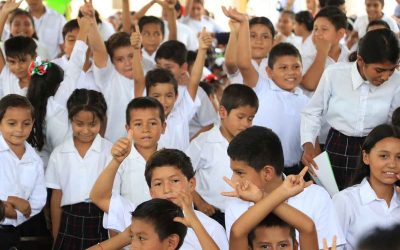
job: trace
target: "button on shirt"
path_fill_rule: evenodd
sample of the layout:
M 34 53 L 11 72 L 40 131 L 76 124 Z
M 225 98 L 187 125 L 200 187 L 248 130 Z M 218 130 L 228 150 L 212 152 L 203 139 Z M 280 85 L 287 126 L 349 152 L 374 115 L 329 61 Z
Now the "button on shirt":
M 322 114 L 324 114 L 329 125 L 347 136 L 360 137 L 366 136 L 373 128 L 380 124 L 388 122 L 393 110 L 400 105 L 399 99 L 400 91 L 400 74 L 396 71 L 388 80 L 378 87 L 364 80 L 359 73 L 357 67 L 357 62 L 352 63 L 340 63 L 333 65 L 326 69 L 321 78 L 320 82 L 314 95 L 301 114 L 301 141 L 302 145 L 307 142 L 314 142 L 319 132 L 322 122 L 323 124 Z
M 395 189 L 389 207 L 384 199 L 379 199 L 366 178 L 364 178 L 360 184 L 350 187 L 336 194 L 333 198 L 333 202 L 335 206 L 339 220 L 339 222 L 346 237 L 346 250 L 356 249 L 356 245 L 360 238 L 364 236 L 376 227 L 387 228 L 400 223 L 400 198 Z
M 1 134 L 0 136 L 0 200 L 7 201 L 9 196 L 15 196 L 27 200 L 29 203 L 32 211 L 30 217 L 32 217 L 40 212 L 44 206 L 46 202 L 47 193 L 45 185 L 44 176 L 43 164 L 40 158 L 29 144 L 25 142 L 25 153 L 20 160 L 9 147 Z M 4 218 L 6 219 L 0 223 L 2 225 L 9 225 L 18 226 L 27 220 L 23 214 L 17 210 L 17 219 Z

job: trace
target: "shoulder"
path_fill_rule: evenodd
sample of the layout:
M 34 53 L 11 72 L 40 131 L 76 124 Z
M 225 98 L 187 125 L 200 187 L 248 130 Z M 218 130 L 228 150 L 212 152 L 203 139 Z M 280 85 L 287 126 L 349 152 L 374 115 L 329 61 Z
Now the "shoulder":
M 26 144 L 26 151 L 27 153 L 34 163 L 41 165 L 43 165 L 42 159 L 40 157 L 37 153 L 36 151 L 30 144 L 26 143 L 25 146 Z
M 338 203 L 349 204 L 356 201 L 358 199 L 355 199 L 360 189 L 360 184 L 356 184 L 356 185 L 349 187 L 345 189 L 334 195 L 332 199 L 335 204 Z

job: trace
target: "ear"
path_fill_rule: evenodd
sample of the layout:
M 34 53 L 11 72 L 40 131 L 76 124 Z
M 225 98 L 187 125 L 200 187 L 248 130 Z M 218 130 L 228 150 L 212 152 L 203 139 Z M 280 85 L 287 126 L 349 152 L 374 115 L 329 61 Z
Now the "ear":
M 220 105 L 219 108 L 219 112 L 218 110 L 221 119 L 223 119 L 227 117 L 228 115 L 228 113 L 224 106 Z
M 370 163 L 369 154 L 365 152 L 367 151 L 363 150 L 362 153 L 362 158 L 365 165 L 369 165 Z
M 272 77 L 273 71 L 272 73 L 272 68 L 271 68 L 268 66 L 267 65 L 266 71 L 269 78 L 271 79 Z
M 128 132 L 130 128 L 129 124 L 125 124 L 125 128 L 127 132 Z
M 165 242 L 167 246 L 166 249 L 170 250 L 174 250 L 177 249 L 179 242 L 180 239 L 179 235 L 175 234 L 171 234 L 173 235 L 169 235 L 164 241 Z
M 162 134 L 164 134 L 167 126 L 167 123 L 164 121 L 162 125 L 161 135 Z
M 197 178 L 193 177 L 189 180 L 189 187 L 191 192 L 195 191 L 196 183 L 196 179 Z
M 266 165 L 261 171 L 261 177 L 263 181 L 268 182 L 276 178 L 276 172 L 274 167 L 269 165 Z
M 337 32 L 337 37 L 339 41 L 343 38 L 346 33 L 346 30 L 344 28 L 340 28 Z

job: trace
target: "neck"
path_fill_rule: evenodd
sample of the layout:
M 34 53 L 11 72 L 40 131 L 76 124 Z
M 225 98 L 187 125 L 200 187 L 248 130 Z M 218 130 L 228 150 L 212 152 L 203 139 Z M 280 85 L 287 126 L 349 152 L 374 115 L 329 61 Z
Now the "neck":
M 382 183 L 373 178 L 369 177 L 368 180 L 372 188 L 375 192 L 378 198 L 381 199 L 385 200 L 389 208 L 390 204 L 390 203 L 394 193 L 393 186 L 394 185 L 390 185 Z
M 201 16 L 195 17 L 191 16 L 192 19 L 194 20 L 201 21 Z
M 234 137 L 234 136 L 228 131 L 227 130 L 223 124 L 223 121 L 220 127 L 220 131 L 224 138 L 229 142 L 231 142 Z
M 339 44 L 332 46 L 328 54 L 329 57 L 332 58 L 336 63 L 340 55 L 341 51 L 341 49 L 339 45 L 337 45 Z
M 45 12 L 45 8 L 42 2 L 38 3 L 37 5 L 33 5 L 29 7 L 29 10 L 33 17 L 34 16 L 36 18 L 40 18 Z
M 256 58 L 258 59 L 254 59 L 252 60 L 256 61 L 257 65 L 260 65 L 262 60 L 262 58 Z
M 278 176 L 272 180 L 268 181 L 264 186 L 264 190 L 263 191 L 269 194 L 281 185 L 283 181 L 283 177 L 282 176 Z
M 28 77 L 24 77 L 24 78 L 19 79 L 19 84 L 21 89 L 22 87 L 22 89 L 29 86 L 29 81 Z
M 82 158 L 84 157 L 91 146 L 93 142 L 93 141 L 86 143 L 80 141 L 75 139 L 74 137 L 74 145 L 78 152 Z
M 307 38 L 311 35 L 311 32 L 304 32 L 302 36 L 302 42 L 304 43 Z
M 145 160 L 147 162 L 153 153 L 157 151 L 157 144 L 150 147 L 143 147 L 136 145 L 134 145 L 136 149 L 139 153 Z

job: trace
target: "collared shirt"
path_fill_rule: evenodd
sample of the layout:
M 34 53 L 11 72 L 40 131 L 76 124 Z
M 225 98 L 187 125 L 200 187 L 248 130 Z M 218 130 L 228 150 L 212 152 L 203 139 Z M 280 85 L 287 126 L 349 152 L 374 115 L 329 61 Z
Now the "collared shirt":
M 155 57 L 156 53 L 156 51 L 155 51 L 150 55 L 143 47 L 142 49 L 142 57 L 152 62 L 154 66 L 155 65 L 156 65 Z
M 302 39 L 301 37 L 296 35 L 293 33 L 292 32 L 289 36 L 285 37 L 285 40 L 284 38 L 283 42 L 292 44 L 294 46 L 299 50 L 300 53 L 301 51 L 302 43 Z
M 365 177 L 361 183 L 346 189 L 336 194 L 333 198 L 333 202 L 335 206 L 339 220 L 339 222 L 346 238 L 346 250 L 356 249 L 356 245 L 360 238 L 364 236 L 376 227 L 386 228 L 400 223 L 400 198 L 397 192 L 393 189 L 393 195 L 389 207 L 384 199 L 379 199 L 369 183 L 368 179 Z
M 324 238 L 328 240 L 328 246 L 331 248 L 332 244 L 331 240 L 336 234 L 337 238 L 337 246 L 345 244 L 345 239 L 342 231 L 340 227 L 333 203 L 328 193 L 321 187 L 317 185 L 311 185 L 299 194 L 288 199 L 288 204 L 302 212 L 312 219 L 315 225 L 317 232 L 319 248 L 323 250 L 323 244 L 322 242 Z M 227 236 L 229 237 L 231 228 L 233 224 L 243 213 L 247 211 L 249 207 L 253 205 L 253 203 L 240 200 L 241 199 L 233 198 L 227 207 L 225 214 L 225 220 Z M 298 239 L 298 232 L 297 237 Z
M 258 73 L 262 78 L 269 78 L 267 72 L 268 61 L 268 57 L 266 57 L 261 60 L 260 64 L 259 64 L 253 59 L 251 59 L 251 62 L 253 66 Z M 244 83 L 243 77 L 238 69 L 235 73 L 231 74 L 228 73 L 228 79 L 229 79 L 231 83 L 235 83 L 242 84 Z M 225 64 L 223 64 L 224 69 L 227 73 L 228 72 L 226 68 Z
M 354 30 L 354 31 L 358 32 L 358 37 L 361 38 L 365 35 L 367 31 L 367 27 L 370 21 L 369 20 L 367 15 L 362 16 L 358 17 L 357 18 L 353 26 Z M 383 17 L 380 19 L 386 22 L 389 26 L 391 30 L 395 33 L 399 33 L 399 28 L 396 22 L 390 15 L 384 14 L 383 13 Z
M 196 182 L 196 190 L 204 200 L 218 208 L 223 212 L 225 211 L 226 203 L 231 199 L 221 195 L 221 191 L 229 191 L 231 188 L 227 185 L 223 179 L 224 176 L 231 177 L 233 172 L 230 168 L 230 159 L 227 153 L 227 149 L 229 144 L 225 137 L 220 133 L 220 126 L 214 126 L 211 130 L 202 133 L 192 141 L 185 153 L 190 157 L 195 172 Z
M 363 79 L 357 69 L 357 62 L 352 63 L 340 63 L 333 65 L 326 69 L 321 78 L 320 82 L 314 95 L 301 114 L 301 144 L 308 142 L 314 143 L 323 122 L 322 116 L 325 114 L 326 121 L 331 127 L 348 136 L 361 137 L 365 136 L 375 127 L 380 124 L 388 122 L 393 110 L 400 105 L 399 99 L 400 91 L 400 73 L 396 71 L 393 74 L 388 80 L 378 87 Z
M 211 18 L 206 16 L 202 16 L 201 19 L 202 20 L 198 20 L 192 19 L 189 14 L 189 16 L 183 17 L 179 20 L 183 23 L 190 27 L 195 34 L 197 34 L 201 32 L 203 28 L 204 27 L 205 27 L 207 32 L 216 33 L 223 32 L 223 29 Z
M 253 120 L 253 125 L 260 125 L 272 129 L 277 134 L 281 141 L 285 160 L 284 162 L 285 166 L 289 167 L 297 164 L 300 160 L 302 152 L 300 144 L 300 114 L 303 108 L 305 107 L 309 100 L 302 92 L 300 88 L 296 87 L 293 92 L 287 91 L 282 89 L 271 80 L 260 77 L 254 90 L 258 97 L 259 101 L 259 108 Z
M 99 175 L 107 165 L 111 158 L 110 151 L 111 153 L 112 144 L 108 141 L 104 139 L 98 134 L 83 158 L 75 147 L 72 136 L 62 144 L 55 148 L 50 157 L 45 177 L 46 179 L 46 186 L 51 189 L 57 189 L 62 191 L 61 206 L 74 204 L 82 202 L 90 202 L 89 195 L 92 188 Z
M 17 94 L 19 95 L 26 96 L 28 87 L 21 88 L 19 79 L 11 72 L 7 64 L 5 65 L 4 65 L 3 69 L 0 74 L 0 99 L 5 96 L 9 94 Z
M 25 153 L 20 160 L 9 147 L 4 138 L 0 134 L 0 200 L 7 201 L 9 196 L 15 196 L 27 200 L 29 203 L 32 211 L 30 217 L 32 217 L 40 212 L 44 206 L 46 202 L 47 193 L 45 185 L 44 176 L 43 164 L 40 158 L 29 144 L 25 142 Z M 6 218 L 4 221 L 0 222 L 1 225 L 10 225 L 17 226 L 28 220 L 20 211 L 16 210 L 17 214 L 17 219 L 12 219 Z
M 197 36 L 192 30 L 192 29 L 185 24 L 182 23 L 178 21 L 176 21 L 177 33 L 177 40 L 181 42 L 186 46 L 187 50 L 195 51 L 197 50 L 199 46 Z M 164 21 L 165 26 L 165 30 L 164 41 L 167 41 L 169 36 L 168 22 Z

